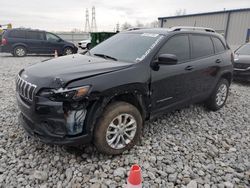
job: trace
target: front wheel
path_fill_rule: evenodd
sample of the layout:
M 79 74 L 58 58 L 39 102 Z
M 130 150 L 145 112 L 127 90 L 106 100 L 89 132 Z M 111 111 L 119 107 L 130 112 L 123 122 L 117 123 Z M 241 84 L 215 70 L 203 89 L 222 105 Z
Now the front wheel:
M 208 108 L 209 109 L 215 111 L 219 110 L 221 108 L 225 105 L 228 95 L 229 91 L 229 82 L 225 79 L 221 79 L 218 83 L 214 91 L 210 97 L 207 101 L 206 104 Z
M 107 154 L 114 155 L 121 154 L 122 152 L 131 148 L 139 141 L 142 131 L 142 117 L 140 113 L 136 107 L 128 103 L 124 102 L 114 102 L 107 106 L 104 112 L 98 122 L 95 128 L 94 135 L 94 143 L 98 151 Z
M 70 47 L 66 47 L 63 52 L 63 55 L 69 55 L 73 54 L 73 49 Z

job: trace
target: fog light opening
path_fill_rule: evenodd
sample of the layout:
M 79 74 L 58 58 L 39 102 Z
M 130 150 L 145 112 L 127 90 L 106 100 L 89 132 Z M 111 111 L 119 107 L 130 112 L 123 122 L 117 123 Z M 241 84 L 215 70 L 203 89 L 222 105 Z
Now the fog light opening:
M 71 135 L 75 135 L 81 133 L 83 130 L 84 122 L 86 115 L 87 111 L 86 109 L 82 109 L 80 110 L 72 110 L 65 113 L 66 125 L 68 134 Z

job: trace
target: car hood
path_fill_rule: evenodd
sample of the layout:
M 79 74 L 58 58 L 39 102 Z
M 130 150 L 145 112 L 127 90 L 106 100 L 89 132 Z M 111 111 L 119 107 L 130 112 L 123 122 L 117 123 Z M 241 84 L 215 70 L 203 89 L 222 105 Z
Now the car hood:
M 90 40 L 83 40 L 78 43 L 90 43 L 92 41 Z
M 107 60 L 97 57 L 93 57 L 85 55 L 75 54 L 76 55 L 71 55 L 57 58 L 49 60 L 44 62 L 38 63 L 27 68 L 21 72 L 21 77 L 27 81 L 38 86 L 43 87 L 48 87 L 52 88 L 61 87 L 65 86 L 68 82 L 73 80 L 87 78 L 107 73 L 117 71 L 129 67 L 133 64 L 131 63 Z
M 234 61 L 236 62 L 234 63 L 243 63 L 250 64 L 250 55 L 235 55 Z

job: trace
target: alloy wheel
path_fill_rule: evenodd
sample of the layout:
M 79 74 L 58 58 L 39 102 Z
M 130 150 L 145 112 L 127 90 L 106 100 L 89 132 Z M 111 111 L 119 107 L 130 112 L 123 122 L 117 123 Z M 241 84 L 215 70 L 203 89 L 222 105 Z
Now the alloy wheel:
M 137 123 L 135 119 L 132 115 L 128 114 L 124 113 L 126 114 L 121 114 L 115 117 L 109 125 L 106 134 L 106 140 L 109 146 L 114 149 L 121 149 L 125 147 L 134 139 L 137 129 Z
M 227 95 L 228 89 L 226 85 L 227 84 L 221 84 L 219 88 L 218 89 L 216 96 L 216 104 L 219 106 L 223 105 L 226 99 Z
M 17 48 L 15 52 L 17 56 L 21 57 L 25 55 L 26 52 L 25 51 L 23 48 Z

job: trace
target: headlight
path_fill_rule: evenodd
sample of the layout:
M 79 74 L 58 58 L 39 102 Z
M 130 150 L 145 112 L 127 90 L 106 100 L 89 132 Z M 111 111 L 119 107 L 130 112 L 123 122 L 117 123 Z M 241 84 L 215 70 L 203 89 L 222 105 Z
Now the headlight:
M 90 86 L 82 86 L 84 87 L 70 88 L 71 89 L 64 88 L 66 89 L 61 88 L 57 90 L 45 90 L 40 93 L 40 96 L 42 96 L 50 98 L 51 100 L 60 101 L 68 101 L 73 100 L 77 101 L 80 100 L 88 94 L 90 89 Z
M 237 62 L 239 59 L 238 58 L 234 58 L 234 62 Z

